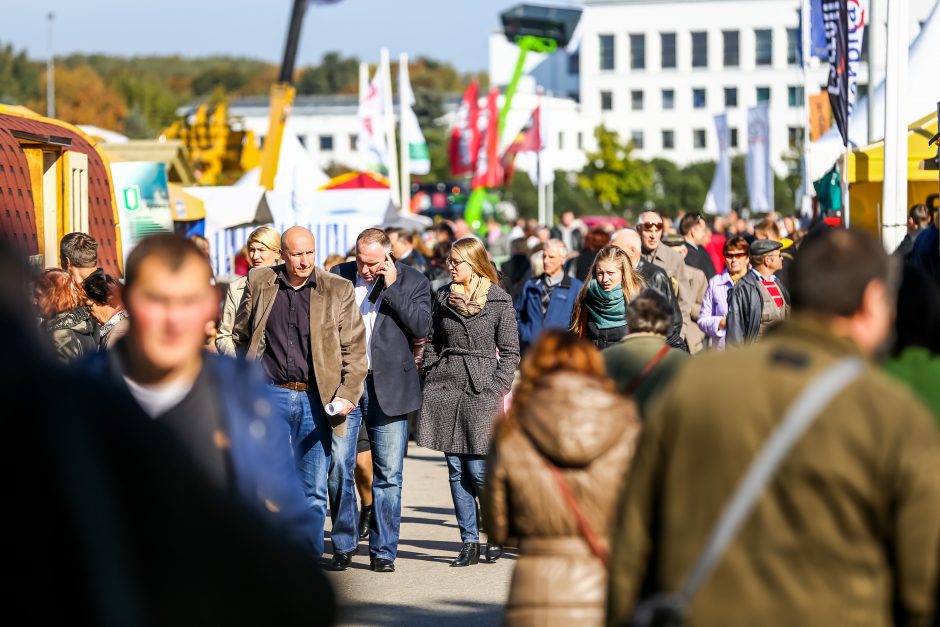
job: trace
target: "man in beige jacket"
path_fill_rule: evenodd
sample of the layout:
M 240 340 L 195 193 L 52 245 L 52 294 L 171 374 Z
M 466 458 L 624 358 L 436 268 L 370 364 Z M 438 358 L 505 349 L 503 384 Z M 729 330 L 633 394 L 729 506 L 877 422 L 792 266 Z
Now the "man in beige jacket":
M 332 431 L 344 436 L 346 429 L 346 417 L 359 401 L 367 372 L 365 329 L 356 302 L 352 283 L 315 267 L 315 242 L 311 231 L 301 227 L 292 227 L 283 234 L 281 252 L 284 263 L 278 266 L 254 268 L 250 271 L 244 296 L 237 312 L 233 331 L 237 352 L 260 362 L 270 380 L 278 411 L 289 421 L 295 460 L 304 484 L 308 506 L 313 510 L 321 531 L 325 523 L 327 496 L 327 482 L 332 450 Z M 323 554 L 323 532 L 318 535 L 318 553 Z

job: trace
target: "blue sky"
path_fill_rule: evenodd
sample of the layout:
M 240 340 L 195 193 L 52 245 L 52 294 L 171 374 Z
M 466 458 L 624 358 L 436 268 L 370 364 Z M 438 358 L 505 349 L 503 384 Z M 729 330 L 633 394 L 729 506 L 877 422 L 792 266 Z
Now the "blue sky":
M 219 53 L 259 58 L 280 63 L 292 0 L 62 0 L 36 0 L 16 3 L 16 10 L 6 10 L 0 23 L 0 44 L 12 43 L 17 50 L 25 48 L 33 59 L 47 57 L 46 13 L 55 13 L 54 44 L 56 55 L 74 52 L 98 52 L 128 56 L 144 54 L 176 54 L 198 56 Z M 499 26 L 498 13 L 522 0 L 345 0 L 334 6 L 311 6 L 305 19 L 297 66 L 316 63 L 325 51 L 336 50 L 374 62 L 378 60 L 380 47 L 388 47 L 394 59 L 401 52 L 427 55 L 454 63 L 462 71 L 487 69 L 488 34 Z M 16 0 L 0 0 L 0 5 L 13 4 Z

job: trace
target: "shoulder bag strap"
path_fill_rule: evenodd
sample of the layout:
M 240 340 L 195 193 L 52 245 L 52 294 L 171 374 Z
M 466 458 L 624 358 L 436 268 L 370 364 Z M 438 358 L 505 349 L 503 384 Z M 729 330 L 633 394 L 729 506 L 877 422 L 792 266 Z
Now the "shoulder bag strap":
M 638 375 L 633 378 L 623 392 L 624 394 L 629 396 L 633 394 L 655 367 L 668 353 L 671 347 L 667 343 L 651 358 Z
M 859 358 L 848 358 L 839 361 L 812 380 L 790 407 L 783 419 L 752 463 L 714 528 L 705 549 L 678 594 L 680 607 L 687 607 L 700 587 L 706 580 L 726 548 L 737 533 L 781 463 L 820 413 L 840 393 L 862 373 L 865 364 Z
M 575 517 L 580 533 L 594 555 L 599 559 L 606 569 L 609 564 L 609 552 L 604 546 L 580 507 L 569 485 L 557 467 L 548 459 L 539 453 L 552 476 L 568 508 Z

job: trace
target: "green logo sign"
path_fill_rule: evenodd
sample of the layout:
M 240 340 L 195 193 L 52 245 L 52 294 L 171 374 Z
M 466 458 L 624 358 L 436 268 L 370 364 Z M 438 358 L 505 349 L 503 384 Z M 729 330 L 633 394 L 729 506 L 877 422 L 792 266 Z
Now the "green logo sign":
M 139 186 L 135 185 L 123 188 L 123 196 L 125 208 L 129 211 L 134 211 L 140 208 L 140 193 Z

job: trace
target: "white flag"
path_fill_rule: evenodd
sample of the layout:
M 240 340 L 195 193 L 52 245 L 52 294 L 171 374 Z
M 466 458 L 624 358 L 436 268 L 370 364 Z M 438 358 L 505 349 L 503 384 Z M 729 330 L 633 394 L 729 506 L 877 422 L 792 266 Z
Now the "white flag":
M 767 103 L 763 103 L 755 107 L 748 109 L 748 151 L 746 161 L 746 178 L 749 200 L 749 205 L 752 212 L 769 212 L 774 211 L 774 179 L 770 159 L 769 130 L 769 109 Z
M 387 169 L 389 160 L 386 138 L 384 107 L 384 88 L 381 72 L 377 70 L 375 75 L 359 105 L 358 114 L 359 129 L 358 140 L 358 150 L 365 156 L 366 168 L 381 169 Z
M 718 215 L 726 215 L 730 213 L 731 205 L 731 163 L 729 154 L 730 134 L 727 122 L 727 115 L 723 113 L 714 117 L 719 148 L 719 154 L 715 174 L 709 191 L 706 197 L 704 208 L 705 212 Z
M 400 63 L 399 85 L 402 121 L 400 142 L 407 147 L 409 173 L 421 175 L 430 173 L 430 162 L 428 146 L 424 137 L 413 109 L 415 101 L 410 81 L 407 63 Z

